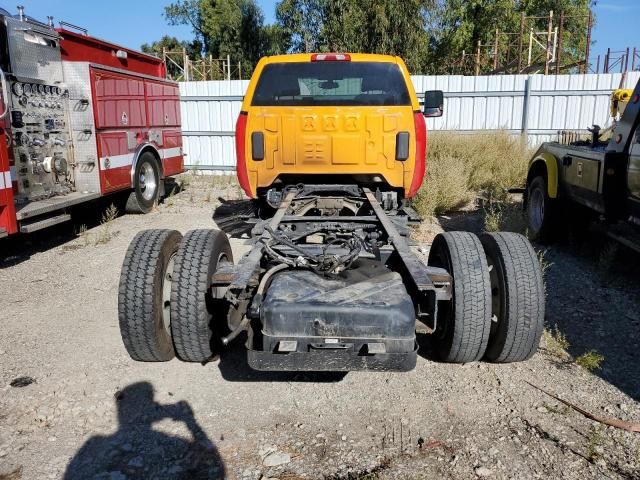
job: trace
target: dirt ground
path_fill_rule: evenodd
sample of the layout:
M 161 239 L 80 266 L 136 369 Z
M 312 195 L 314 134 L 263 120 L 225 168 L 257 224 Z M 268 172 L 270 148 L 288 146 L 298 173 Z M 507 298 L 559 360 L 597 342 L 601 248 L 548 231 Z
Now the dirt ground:
M 422 338 L 417 368 L 409 373 L 265 374 L 248 369 L 241 341 L 208 365 L 172 362 L 152 364 L 130 361 L 121 342 L 117 316 L 117 290 L 121 263 L 130 240 L 142 228 L 190 229 L 215 227 L 212 214 L 221 207 L 217 197 L 239 199 L 235 184 L 196 179 L 147 216 L 120 216 L 100 226 L 95 206 L 75 223 L 76 235 L 68 226 L 0 245 L 0 399 L 0 479 L 181 479 L 196 478 L 267 479 L 518 478 L 640 478 L 640 435 L 593 422 L 532 386 L 537 385 L 597 415 L 640 423 L 640 287 L 637 258 L 626 251 L 595 247 L 596 240 L 558 246 L 547 251 L 547 324 L 553 335 L 546 335 L 542 349 L 528 362 L 509 365 L 482 363 L 452 365 L 435 362 L 428 339 Z M 424 229 L 432 233 L 441 229 L 482 228 L 477 215 L 441 219 Z M 593 349 L 604 357 L 601 367 L 590 372 L 573 359 Z M 247 250 L 237 225 L 224 225 L 235 233 L 231 241 L 237 259 Z

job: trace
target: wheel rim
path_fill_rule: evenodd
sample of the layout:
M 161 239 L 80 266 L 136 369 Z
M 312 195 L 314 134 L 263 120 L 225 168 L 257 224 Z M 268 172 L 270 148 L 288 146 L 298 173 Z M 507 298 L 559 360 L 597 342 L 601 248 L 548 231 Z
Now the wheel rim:
M 447 338 L 452 328 L 451 322 L 455 315 L 455 280 L 452 275 L 452 299 L 445 305 L 441 306 L 438 310 L 438 315 L 436 321 L 436 328 L 433 334 L 434 337 L 441 341 Z M 431 248 L 435 248 L 435 257 L 433 262 L 429 264 L 436 267 L 443 268 L 452 274 L 452 268 L 451 261 L 445 247 L 433 244 Z
M 542 226 L 544 218 L 544 197 L 543 192 L 538 188 L 532 189 L 531 195 L 529 201 L 529 217 L 530 225 L 535 231 L 539 231 Z
M 492 313 L 490 332 L 490 337 L 494 335 L 494 333 L 497 329 L 498 325 L 502 318 L 503 304 L 502 286 L 499 279 L 496 267 L 491 258 L 487 255 L 487 260 L 489 271 L 491 291 Z
M 171 319 L 170 315 L 172 279 L 174 268 L 174 262 L 176 254 L 173 254 L 169 260 L 164 274 L 162 278 L 162 314 L 163 326 L 166 332 L 170 335 L 170 327 Z
M 139 174 L 139 185 L 140 191 L 144 199 L 148 201 L 153 200 L 155 196 L 157 188 L 157 182 L 155 172 L 153 167 L 150 162 L 145 161 L 141 166 Z
M 213 299 L 222 299 L 226 292 L 226 287 L 213 287 L 211 290 L 211 294 Z M 228 263 L 229 261 L 226 253 L 221 252 L 218 257 L 216 265 L 216 270 L 224 263 Z

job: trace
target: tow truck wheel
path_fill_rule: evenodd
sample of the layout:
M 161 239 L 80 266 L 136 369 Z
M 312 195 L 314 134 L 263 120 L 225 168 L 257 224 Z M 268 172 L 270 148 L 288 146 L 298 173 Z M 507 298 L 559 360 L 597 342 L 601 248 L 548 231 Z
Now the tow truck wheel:
M 156 206 L 159 196 L 160 177 L 157 162 L 155 157 L 151 152 L 147 151 L 141 155 L 136 165 L 133 178 L 134 187 L 127 200 L 125 208 L 127 213 L 137 213 L 144 214 L 148 213 Z
M 537 256 L 530 242 L 522 235 L 514 233 L 500 232 L 483 234 L 480 238 L 486 253 L 490 272 L 492 299 L 492 320 L 489 341 L 486 353 L 486 359 L 499 363 L 517 362 L 529 359 L 537 350 L 543 329 L 545 309 L 545 298 L 542 273 Z
M 186 233 L 176 254 L 171 296 L 171 326 L 176 354 L 181 360 L 193 362 L 205 362 L 215 354 L 219 340 L 215 334 L 219 330 L 220 324 L 226 322 L 225 309 L 216 303 L 215 293 L 210 287 L 212 277 L 220 262 L 233 262 L 232 250 L 227 237 L 223 232 L 215 230 L 193 230 Z
M 476 235 L 466 232 L 446 232 L 436 236 L 429 253 L 428 265 L 446 269 L 453 276 L 453 297 L 451 301 L 439 305 L 435 334 L 437 351 L 442 360 L 455 363 L 464 363 L 479 360 L 484 356 L 489 336 L 491 320 L 491 292 L 488 266 L 481 242 Z
M 535 241 L 546 242 L 551 241 L 554 231 L 554 220 L 556 216 L 556 200 L 549 197 L 547 189 L 547 180 L 542 176 L 536 176 L 531 182 L 528 187 L 527 198 L 527 220 L 530 238 Z
M 126 253 L 121 272 L 118 299 L 118 312 L 121 335 L 126 349 L 132 359 L 140 361 L 169 361 L 175 356 L 170 331 L 170 289 L 175 255 L 182 237 L 181 232 L 170 230 L 146 230 L 137 234 L 132 241 Z

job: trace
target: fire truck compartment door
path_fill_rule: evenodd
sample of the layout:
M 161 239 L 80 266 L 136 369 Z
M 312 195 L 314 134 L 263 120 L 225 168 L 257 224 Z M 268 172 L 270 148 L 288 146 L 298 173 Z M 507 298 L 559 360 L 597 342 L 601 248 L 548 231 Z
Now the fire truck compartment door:
M 92 69 L 91 75 L 95 93 L 94 97 L 96 117 L 96 125 L 97 129 L 140 127 L 146 126 L 146 115 L 144 81 L 140 79 L 129 77 L 111 72 L 107 72 L 96 69 Z
M 146 90 L 148 105 L 148 122 L 151 127 L 170 127 L 180 126 L 180 108 L 179 91 L 177 85 L 164 84 L 156 82 L 146 81 Z

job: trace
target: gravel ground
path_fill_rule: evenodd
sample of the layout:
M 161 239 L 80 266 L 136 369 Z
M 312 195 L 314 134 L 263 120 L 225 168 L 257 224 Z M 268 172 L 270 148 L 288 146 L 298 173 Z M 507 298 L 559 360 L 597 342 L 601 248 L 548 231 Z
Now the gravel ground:
M 409 373 L 267 374 L 250 371 L 240 342 L 206 366 L 178 362 L 147 364 L 130 361 L 120 339 L 117 316 L 117 288 L 121 263 L 130 240 L 143 228 L 174 228 L 184 232 L 193 228 L 214 227 L 212 216 L 219 196 L 238 198 L 234 184 L 214 186 L 199 178 L 147 216 L 121 216 L 104 225 L 94 225 L 76 237 L 62 228 L 29 238 L 26 246 L 14 241 L 0 246 L 0 284 L 5 285 L 2 297 L 0 343 L 0 479 L 95 478 L 103 479 L 168 478 L 296 479 L 301 478 L 351 479 L 362 478 L 640 478 L 640 435 L 601 425 L 572 410 L 528 384 L 538 385 L 595 414 L 640 423 L 640 380 L 639 363 L 640 289 L 637 274 L 612 269 L 589 248 L 562 246 L 547 251 L 548 324 L 563 333 L 569 346 L 547 334 L 542 350 L 526 363 L 507 365 L 480 363 L 451 365 L 434 362 L 428 340 L 422 338 L 417 368 Z M 590 373 L 572 359 L 593 349 L 605 356 L 601 369 Z M 430 232 L 467 225 L 478 226 L 477 216 L 460 219 L 443 218 L 427 228 Z M 233 238 L 232 245 L 237 258 L 248 249 L 241 238 Z M 615 257 L 627 265 L 638 260 L 622 250 Z

